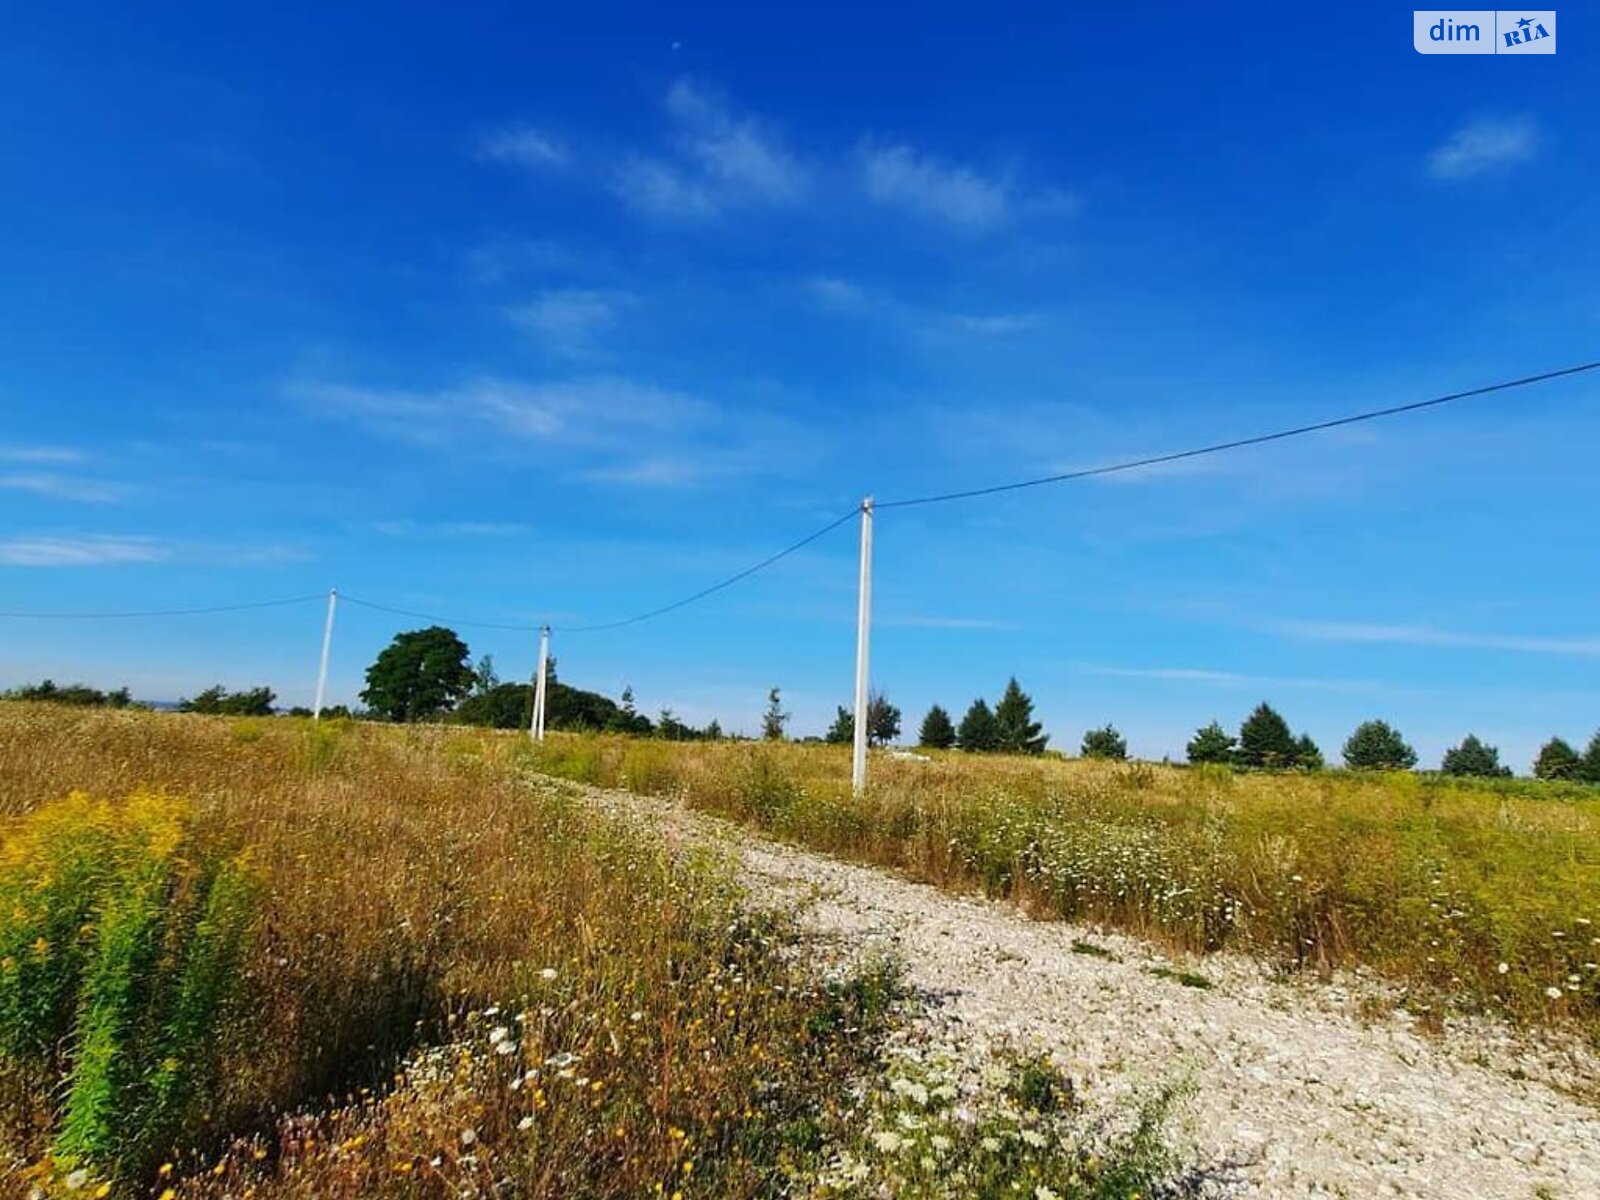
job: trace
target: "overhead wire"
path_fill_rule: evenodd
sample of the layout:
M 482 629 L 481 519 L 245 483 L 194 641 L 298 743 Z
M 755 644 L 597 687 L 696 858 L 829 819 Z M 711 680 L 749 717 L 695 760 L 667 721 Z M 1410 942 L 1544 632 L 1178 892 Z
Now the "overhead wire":
M 1181 461 L 1431 408 L 1454 402 L 1600 369 L 1600 360 L 1408 403 L 1381 408 L 1323 421 L 1179 451 L 990 486 L 897 500 L 875 502 L 874 510 L 895 509 L 970 499 L 1068 481 L 1108 475 Z

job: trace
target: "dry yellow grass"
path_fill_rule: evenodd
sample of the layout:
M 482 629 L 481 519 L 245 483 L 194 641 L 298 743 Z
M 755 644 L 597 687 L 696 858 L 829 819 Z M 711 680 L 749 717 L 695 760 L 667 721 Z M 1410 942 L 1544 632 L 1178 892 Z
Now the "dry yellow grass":
M 789 744 L 688 744 L 570 735 L 552 737 L 536 756 L 544 770 L 584 781 L 666 793 L 829 852 L 888 866 L 938 884 L 1011 896 L 1037 913 L 1109 922 L 1197 952 L 1230 946 L 1317 971 L 1364 963 L 1410 989 L 1411 1007 L 1436 1017 L 1443 1008 L 1491 1009 L 1531 1023 L 1555 1022 L 1600 1030 L 1600 788 L 1519 781 L 1469 781 L 1400 773 L 1237 774 L 1225 768 L 941 754 L 928 763 L 875 755 L 868 795 L 850 796 L 848 748 Z
M 13 819 L 78 789 L 110 801 L 152 788 L 187 800 L 196 846 L 246 846 L 265 887 L 258 929 L 245 969 L 240 1020 L 224 1037 L 215 1087 L 157 1183 L 185 1196 L 442 1196 L 502 1189 L 519 1196 L 757 1195 L 787 1162 L 816 1151 L 814 1116 L 843 1098 L 836 1083 L 871 1043 L 840 1033 L 862 1015 L 785 959 L 782 927 L 750 920 L 721 864 L 676 857 L 659 843 L 529 781 L 515 739 L 441 729 L 214 719 L 0 704 L 0 812 Z M 0 1091 L 0 1191 L 60 1186 L 47 1159 L 53 1095 L 11 1079 Z

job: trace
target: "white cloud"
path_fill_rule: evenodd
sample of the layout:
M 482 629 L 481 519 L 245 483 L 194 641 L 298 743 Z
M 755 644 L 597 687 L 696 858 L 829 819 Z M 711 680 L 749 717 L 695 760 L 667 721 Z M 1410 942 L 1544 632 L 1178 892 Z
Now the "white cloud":
M 635 154 L 625 157 L 611 179 L 612 189 L 624 202 L 647 215 L 668 220 L 695 221 L 716 217 L 733 208 L 788 205 L 800 200 L 808 188 L 810 171 L 778 141 L 777 136 L 753 118 L 732 113 L 724 104 L 686 80 L 679 80 L 669 88 L 664 104 L 672 123 L 668 156 Z
M 1087 664 L 1079 668 L 1090 674 L 1107 677 L 1151 680 L 1160 682 L 1196 684 L 1234 689 L 1283 687 L 1346 692 L 1367 692 L 1380 689 L 1380 685 L 1371 681 L 1302 677 L 1265 676 L 1208 669 L 1177 667 L 1124 667 Z
M 704 183 L 691 177 L 673 165 L 654 158 L 635 156 L 625 160 L 615 174 L 612 185 L 617 196 L 630 206 L 648 215 L 671 220 L 702 220 L 717 216 L 722 206 Z
M 0 565 L 23 567 L 83 566 L 154 562 L 169 558 L 172 552 L 166 545 L 150 537 L 115 535 L 17 537 L 0 540 Z
M 526 168 L 543 169 L 562 166 L 569 160 L 565 147 L 552 137 L 529 125 L 513 124 L 488 133 L 479 139 L 477 153 L 481 160 L 510 164 Z
M 382 536 L 397 538 L 414 537 L 480 537 L 499 538 L 520 536 L 530 532 L 530 527 L 519 523 L 463 521 L 439 522 L 421 522 L 409 519 L 395 519 L 376 522 L 370 527 Z
M 86 457 L 82 452 L 72 448 L 56 446 L 30 445 L 0 445 L 0 461 L 36 464 L 66 464 L 82 462 Z
M 869 197 L 879 203 L 901 207 L 918 215 L 970 230 L 996 226 L 1008 217 L 1013 201 L 1009 179 L 990 178 L 966 166 L 948 163 L 903 144 L 879 145 L 863 144 L 859 153 L 863 185 Z
M 1538 149 L 1539 134 L 1537 124 L 1530 118 L 1477 118 L 1459 129 L 1442 145 L 1432 151 L 1427 158 L 1427 169 L 1434 178 L 1442 180 L 1462 180 L 1503 169 L 1533 159 Z
M 55 473 L 36 472 L 0 475 L 0 489 L 26 492 L 45 497 L 91 503 L 112 503 L 124 498 L 127 490 L 119 485 Z
M 558 353 L 581 356 L 592 352 L 595 336 L 614 323 L 620 310 L 632 303 L 633 297 L 621 291 L 571 288 L 547 290 L 529 303 L 512 307 L 506 314 L 516 326 L 539 340 L 549 349 Z
M 789 203 L 799 199 L 806 189 L 808 173 L 796 157 L 783 148 L 774 135 L 752 118 L 733 116 L 723 105 L 687 80 L 679 80 L 669 89 L 665 107 L 680 125 L 677 140 L 684 153 L 712 179 L 740 199 L 753 199 L 775 204 Z
M 485 431 L 503 436 L 486 440 L 501 453 L 516 453 L 518 448 L 559 446 L 572 452 L 562 458 L 573 477 L 598 482 L 648 486 L 679 486 L 715 478 L 773 470 L 776 462 L 792 468 L 799 458 L 793 430 L 778 419 L 744 408 L 721 408 L 689 394 L 618 377 L 602 375 L 556 382 L 530 382 L 490 377 L 431 392 L 374 389 L 324 383 L 302 383 L 288 388 L 289 396 L 315 412 L 353 420 L 376 432 L 432 448 L 470 447 L 481 450 Z
M 1315 640 L 1350 643 L 1387 644 L 1495 650 L 1513 652 L 1588 657 L 1600 656 L 1600 636 L 1557 637 L 1454 632 L 1425 626 L 1366 623 L 1285 620 L 1269 622 L 1266 626 L 1271 632 Z
M 1044 322 L 1041 314 L 1026 312 L 969 313 L 916 305 L 839 277 L 816 277 L 805 281 L 805 288 L 820 308 L 835 314 L 884 321 L 928 345 L 937 347 L 956 339 L 966 340 L 1010 337 L 1039 328 Z

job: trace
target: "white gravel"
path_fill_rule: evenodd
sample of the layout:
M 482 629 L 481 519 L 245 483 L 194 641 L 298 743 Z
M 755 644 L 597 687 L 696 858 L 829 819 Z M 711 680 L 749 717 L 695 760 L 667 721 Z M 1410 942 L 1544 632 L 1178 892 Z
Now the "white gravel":
M 1453 1027 L 1437 1038 L 1415 1033 L 1401 1014 L 1371 1023 L 1357 1016 L 1357 1000 L 1380 992 L 1359 979 L 1327 983 L 1278 979 L 1264 965 L 1232 955 L 1176 964 L 1135 939 L 1064 923 L 1031 921 L 1012 907 L 973 897 L 958 897 L 885 873 L 772 842 L 675 806 L 607 792 L 603 806 L 647 813 L 668 827 L 670 837 L 714 841 L 738 855 L 756 901 L 805 904 L 810 927 L 854 950 L 892 948 L 926 998 L 933 1034 L 965 1052 L 998 1041 L 1047 1051 L 1084 1086 L 1088 1100 L 1114 1105 L 1131 1093 L 1185 1078 L 1195 1086 L 1182 1135 L 1199 1166 L 1217 1175 L 1216 1194 L 1273 1197 L 1600 1198 L 1600 1114 L 1574 1095 L 1596 1095 L 1600 1074 L 1594 1056 L 1582 1047 L 1521 1037 L 1489 1024 Z M 1164 966 L 1198 972 L 1213 982 L 1206 990 L 1151 974 Z M 1085 953 L 1085 942 L 1111 953 L 1109 959 Z

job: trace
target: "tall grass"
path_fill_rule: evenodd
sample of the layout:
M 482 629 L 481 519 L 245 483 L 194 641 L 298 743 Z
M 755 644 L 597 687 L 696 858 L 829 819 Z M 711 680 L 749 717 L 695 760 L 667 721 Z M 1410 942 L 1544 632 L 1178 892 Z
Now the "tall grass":
M 825 1131 L 851 1099 L 841 1084 L 870 1062 L 889 989 L 828 985 L 791 946 L 794 935 L 779 919 L 749 913 L 727 867 L 528 784 L 513 740 L 441 730 L 97 712 L 8 704 L 0 710 L 0 934 L 9 963 L 0 978 L 0 1193 L 95 1194 L 103 1187 L 194 1196 L 754 1196 L 825 1153 Z M 221 999 L 238 982 L 232 1018 Z
M 1407 774 L 1236 774 L 1227 769 L 942 754 L 927 762 L 876 758 L 867 796 L 850 796 L 848 751 L 824 746 L 661 743 L 613 737 L 554 735 L 539 749 L 524 748 L 530 767 L 586 782 L 670 795 L 792 840 L 947 886 L 1012 897 L 1040 914 L 1112 923 L 1198 953 L 1229 947 L 1264 954 L 1292 969 L 1368 966 L 1411 990 L 1411 1007 L 1436 1016 L 1444 1009 L 1490 1009 L 1529 1023 L 1567 1023 L 1600 1035 L 1600 796 L 1595 789 L 1512 781 L 1461 781 Z

